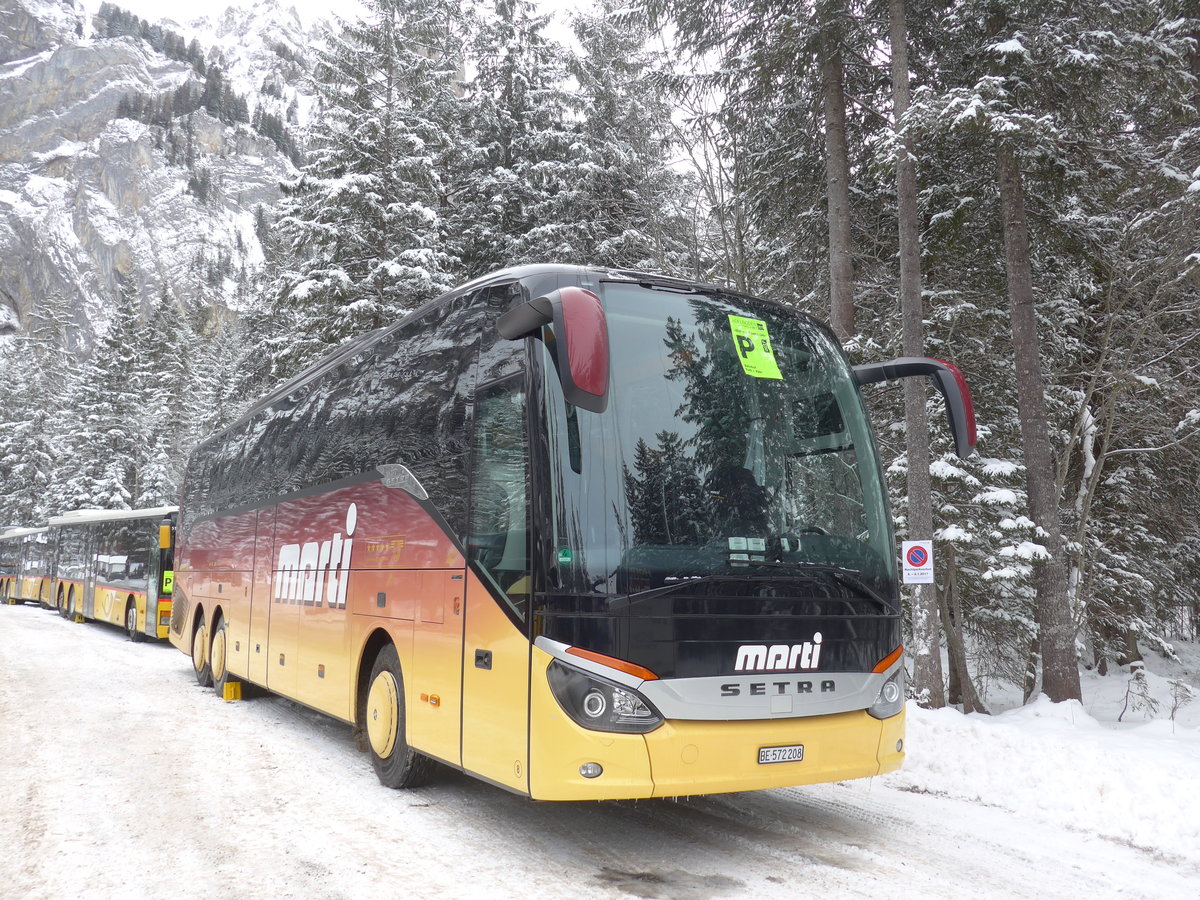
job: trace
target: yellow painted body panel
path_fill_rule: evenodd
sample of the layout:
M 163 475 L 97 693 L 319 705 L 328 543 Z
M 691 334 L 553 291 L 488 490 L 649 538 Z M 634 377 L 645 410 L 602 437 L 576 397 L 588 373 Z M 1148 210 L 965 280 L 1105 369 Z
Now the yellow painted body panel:
M 172 611 L 172 601 L 169 599 L 159 599 L 157 602 L 157 615 L 155 633 L 156 637 L 160 639 L 167 639 L 169 632 L 169 624 Z
M 892 719 L 900 722 L 887 726 L 864 711 L 823 716 L 740 722 L 669 722 L 646 736 L 654 782 L 653 796 L 662 797 L 753 790 L 836 781 L 873 776 L 899 767 L 904 755 L 895 751 L 895 738 L 888 753 L 881 754 L 885 732 L 903 735 L 903 712 Z M 757 762 L 759 748 L 803 744 L 803 761 L 762 765 Z
M 463 675 L 463 709 L 462 764 L 468 771 L 523 793 L 528 792 L 528 719 L 530 642 L 513 624 L 473 573 L 467 571 L 465 634 L 461 659 Z M 486 669 L 475 665 L 476 651 L 491 652 L 491 667 Z
M 297 627 L 297 647 L 295 695 L 301 702 L 346 720 L 353 719 L 351 680 L 356 660 L 351 659 L 347 644 L 347 610 L 316 606 L 294 606 L 298 612 Z
M 128 590 L 123 590 L 97 586 L 94 590 L 94 596 L 91 612 L 94 620 L 124 627 L 125 622 L 124 617 L 125 607 L 129 597 L 133 597 L 137 609 L 138 629 L 145 633 L 145 607 L 146 597 L 144 593 L 131 594 Z
M 17 580 L 13 595 L 28 601 L 36 601 L 48 606 L 54 606 L 54 599 L 51 593 L 51 578 L 43 576 L 24 576 Z
M 530 794 L 536 800 L 582 800 L 619 799 L 651 796 L 653 788 L 650 761 L 644 736 L 639 734 L 615 734 L 584 729 L 568 717 L 553 696 L 545 672 L 552 658 L 535 646 L 532 650 L 530 781 Z M 580 765 L 591 762 L 600 763 L 605 773 L 597 779 L 587 779 L 579 774 Z
M 407 723 L 411 731 L 410 743 L 416 748 L 451 763 L 461 764 L 461 700 L 463 631 L 462 602 L 464 581 L 462 569 L 456 572 L 434 570 L 420 573 L 416 617 L 413 626 L 412 666 L 407 670 L 405 680 L 410 703 L 407 708 Z
M 747 721 L 669 721 L 646 735 L 611 734 L 583 729 L 561 711 L 544 676 L 551 657 L 534 647 L 532 697 L 531 797 L 543 800 L 628 799 L 756 790 L 869 777 L 899 768 L 905 755 L 895 747 L 904 735 L 904 713 L 880 722 L 862 711 L 823 716 Z M 759 748 L 803 744 L 803 761 L 762 765 L 757 762 Z M 580 765 L 590 762 L 600 763 L 605 774 L 590 780 L 578 774 Z

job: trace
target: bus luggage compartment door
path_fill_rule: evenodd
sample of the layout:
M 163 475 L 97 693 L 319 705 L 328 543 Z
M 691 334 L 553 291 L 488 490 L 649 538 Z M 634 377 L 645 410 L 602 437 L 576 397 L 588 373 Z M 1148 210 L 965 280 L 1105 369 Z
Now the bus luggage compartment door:
M 425 752 L 456 765 L 461 765 L 461 698 L 462 676 L 461 658 L 465 586 L 463 569 L 426 571 L 413 574 L 420 580 L 415 593 L 417 599 L 413 627 L 413 657 L 411 679 L 408 692 L 410 698 L 409 721 L 413 743 Z

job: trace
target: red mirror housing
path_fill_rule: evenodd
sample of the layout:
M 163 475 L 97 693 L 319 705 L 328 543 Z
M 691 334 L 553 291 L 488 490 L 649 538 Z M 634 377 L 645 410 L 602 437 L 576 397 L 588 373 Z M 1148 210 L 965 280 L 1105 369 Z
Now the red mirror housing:
M 977 438 L 976 420 L 970 390 L 960 370 L 948 362 L 930 358 L 904 357 L 889 362 L 868 364 L 853 367 L 855 378 L 859 386 L 873 383 L 923 375 L 928 376 L 943 397 L 946 407 L 948 423 L 954 438 L 957 456 L 964 459 L 973 453 Z
M 598 413 L 606 410 L 608 394 L 609 346 L 605 313 L 598 295 L 581 287 L 568 286 L 517 306 L 501 315 L 497 321 L 497 329 L 502 337 L 511 340 L 540 335 L 544 326 L 552 326 L 553 338 L 547 344 L 553 354 L 566 401 L 585 410 Z

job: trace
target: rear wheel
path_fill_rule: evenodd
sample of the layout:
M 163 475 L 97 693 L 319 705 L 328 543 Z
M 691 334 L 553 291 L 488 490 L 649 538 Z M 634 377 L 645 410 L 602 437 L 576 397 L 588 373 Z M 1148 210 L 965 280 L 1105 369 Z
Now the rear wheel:
M 419 786 L 427 781 L 434 768 L 433 761 L 412 749 L 406 741 L 403 682 L 397 653 L 393 646 L 389 645 L 381 650 L 374 661 L 366 688 L 359 704 L 359 724 L 366 732 L 368 747 L 377 776 L 383 785 L 393 788 L 409 788 Z
M 56 609 L 59 615 L 66 618 L 68 614 L 67 612 L 65 591 L 61 588 L 60 588 L 57 594 L 56 603 Z
M 131 642 L 141 642 L 146 638 L 139 630 L 137 626 L 137 610 L 135 601 L 131 598 L 127 603 L 125 611 L 125 627 Z
M 68 591 L 67 606 L 67 618 L 75 621 L 77 612 L 76 603 L 76 596 L 73 588 Z
M 207 630 L 202 620 L 197 625 L 193 636 L 192 647 L 192 659 L 195 677 L 199 685 L 206 687 L 212 685 L 212 675 L 209 657 L 207 639 Z
M 235 681 L 229 674 L 227 663 L 228 642 L 227 637 L 228 630 L 226 621 L 222 616 L 214 627 L 214 631 L 209 661 L 209 665 L 213 687 L 218 696 L 224 698 L 226 684 Z

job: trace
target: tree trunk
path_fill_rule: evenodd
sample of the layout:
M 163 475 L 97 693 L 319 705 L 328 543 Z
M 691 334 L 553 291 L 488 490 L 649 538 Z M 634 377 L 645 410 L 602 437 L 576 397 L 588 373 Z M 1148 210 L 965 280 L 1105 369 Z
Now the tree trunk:
M 1048 423 L 1034 303 L 1023 181 L 1014 152 L 1002 144 L 998 148 L 998 175 L 1007 273 L 1010 297 L 1019 421 L 1025 457 L 1028 500 L 1032 517 L 1049 557 L 1034 563 L 1038 634 L 1042 660 L 1042 690 L 1053 700 L 1080 699 L 1080 684 L 1075 648 L 1075 630 L 1069 602 L 1065 550 L 1059 519 L 1058 498 L 1053 457 L 1048 434 Z
M 845 99 L 841 42 L 841 21 L 846 16 L 843 0 L 829 0 L 816 6 L 820 29 L 821 73 L 825 127 L 826 169 L 830 269 L 831 325 L 834 332 L 843 342 L 855 333 L 849 187 L 850 179 L 846 130 Z
M 905 135 L 900 138 L 896 166 L 899 239 L 900 290 L 903 324 L 903 355 L 923 357 L 923 310 L 920 243 L 916 175 L 911 138 Z M 904 381 L 906 431 L 908 514 L 908 533 L 911 540 L 933 540 L 929 436 L 924 379 L 909 378 Z M 914 692 L 924 707 L 939 708 L 945 704 L 939 636 L 938 606 L 935 584 L 918 584 L 913 586 L 910 657 L 913 661 Z M 891 0 L 892 77 L 895 126 L 899 130 L 909 106 L 909 80 L 904 0 Z
M 977 693 L 967 667 L 961 600 L 957 587 L 957 568 L 954 544 L 947 544 L 944 553 L 944 589 L 940 594 L 942 620 L 946 637 L 950 674 L 951 691 L 950 704 L 961 704 L 964 713 L 989 712 Z

